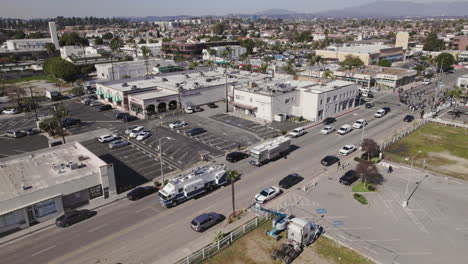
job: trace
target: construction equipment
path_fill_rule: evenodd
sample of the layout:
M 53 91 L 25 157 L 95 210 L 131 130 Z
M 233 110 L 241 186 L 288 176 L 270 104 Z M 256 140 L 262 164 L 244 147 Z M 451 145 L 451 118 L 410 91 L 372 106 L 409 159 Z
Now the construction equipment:
M 251 160 L 249 162 L 254 165 L 260 166 L 270 161 L 278 158 L 284 156 L 289 153 L 290 147 L 290 141 L 291 141 L 290 137 L 285 136 L 281 136 L 276 138 L 272 139 L 250 149 L 250 156 Z
M 266 231 L 266 234 L 278 240 L 279 238 L 278 234 L 285 230 L 290 218 L 287 214 L 280 213 L 272 210 L 266 209 L 261 207 L 257 204 L 258 207 L 260 211 L 268 212 L 269 213 L 278 216 L 273 220 L 272 225 L 273 229 Z
M 226 166 L 222 164 L 211 164 L 206 166 L 196 169 L 189 173 L 177 176 L 166 184 L 159 192 L 160 201 L 163 206 L 168 207 L 173 207 L 184 201 L 192 198 L 205 192 L 210 191 L 218 187 L 227 183 L 226 176 Z

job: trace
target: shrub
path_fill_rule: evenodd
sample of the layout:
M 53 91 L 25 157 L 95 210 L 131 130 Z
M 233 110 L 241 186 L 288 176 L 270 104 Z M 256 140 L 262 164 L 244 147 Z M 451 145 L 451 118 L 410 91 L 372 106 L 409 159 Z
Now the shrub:
M 287 130 L 282 130 L 281 133 L 282 135 L 286 135 L 287 134 Z
M 380 159 L 377 157 L 375 157 L 371 159 L 372 163 L 376 164 L 380 162 Z
M 354 161 L 359 162 L 362 160 L 361 158 L 356 156 L 355 158 L 354 156 Z
M 162 185 L 161 182 L 157 181 L 155 181 L 154 184 L 155 187 L 157 188 L 161 186 Z
M 368 203 L 367 199 L 362 195 L 357 193 L 354 193 L 353 196 L 353 198 L 363 205 L 367 205 Z
M 367 188 L 369 191 L 376 191 L 376 187 L 372 185 L 368 185 Z

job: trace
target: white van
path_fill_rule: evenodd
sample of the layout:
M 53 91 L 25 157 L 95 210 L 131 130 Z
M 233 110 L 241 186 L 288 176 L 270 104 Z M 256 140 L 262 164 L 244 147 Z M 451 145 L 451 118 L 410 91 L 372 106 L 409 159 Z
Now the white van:
M 379 118 L 383 117 L 386 113 L 385 109 L 379 109 L 375 114 L 374 116 L 378 118 Z
M 353 128 L 357 128 L 358 129 L 362 128 L 367 125 L 367 123 L 365 119 L 361 119 L 357 120 L 353 125 Z
M 344 135 L 350 132 L 351 130 L 352 132 L 352 128 L 351 125 L 347 124 L 346 124 L 342 126 L 338 129 L 337 134 L 342 135 Z

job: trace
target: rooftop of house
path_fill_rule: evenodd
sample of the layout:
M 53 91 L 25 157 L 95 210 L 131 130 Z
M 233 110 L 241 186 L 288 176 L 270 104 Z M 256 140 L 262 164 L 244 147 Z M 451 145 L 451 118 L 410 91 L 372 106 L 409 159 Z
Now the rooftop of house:
M 0 202 L 8 200 L 44 189 L 54 185 L 72 181 L 78 181 L 83 178 L 94 174 L 99 175 L 99 168 L 108 165 L 76 141 L 68 144 L 9 157 L 0 160 Z

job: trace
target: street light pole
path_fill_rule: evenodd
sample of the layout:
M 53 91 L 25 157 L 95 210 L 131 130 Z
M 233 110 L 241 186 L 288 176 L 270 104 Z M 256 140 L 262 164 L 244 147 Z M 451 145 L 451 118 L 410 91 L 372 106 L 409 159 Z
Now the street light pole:
M 163 137 L 159 139 L 159 153 L 160 161 L 160 165 L 162 180 L 162 185 L 164 185 L 165 179 L 164 180 L 163 163 L 162 151 L 161 140 L 164 139 L 173 140 L 172 138 L 168 137 Z
M 415 192 L 421 184 L 423 180 L 429 176 L 430 175 L 425 175 L 421 180 L 416 183 L 417 184 L 413 191 L 412 192 L 409 196 L 402 204 L 403 207 L 407 207 L 408 204 L 410 199 L 414 194 Z

